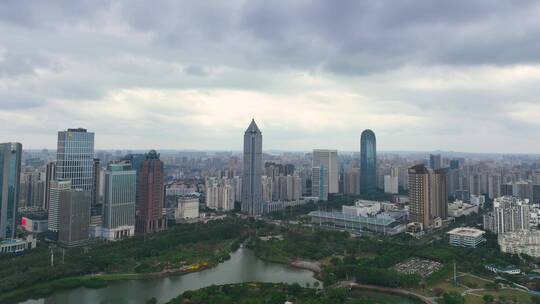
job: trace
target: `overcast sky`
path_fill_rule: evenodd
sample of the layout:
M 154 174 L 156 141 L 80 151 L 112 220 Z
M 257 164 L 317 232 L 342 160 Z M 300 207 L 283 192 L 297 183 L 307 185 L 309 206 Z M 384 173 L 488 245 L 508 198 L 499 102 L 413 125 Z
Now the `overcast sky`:
M 540 153 L 540 1 L 289 1 L 93 1 L 0 1 L 0 141 L 19 141 L 27 148 L 55 148 L 56 132 L 71 127 L 84 127 L 96 133 L 96 148 L 188 149 L 241 150 L 244 131 L 253 116 L 263 133 L 263 149 L 306 150 L 317 148 L 358 150 L 360 132 L 368 127 L 376 132 L 379 150 L 446 150 L 480 152 Z

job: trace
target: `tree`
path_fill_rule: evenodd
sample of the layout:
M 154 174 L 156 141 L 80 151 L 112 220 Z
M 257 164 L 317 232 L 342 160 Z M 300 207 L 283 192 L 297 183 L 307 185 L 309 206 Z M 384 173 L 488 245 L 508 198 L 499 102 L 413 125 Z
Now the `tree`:
M 531 302 L 535 304 L 540 304 L 540 296 L 532 296 L 531 298 Z
M 490 303 L 494 302 L 495 298 L 493 295 L 487 294 L 482 297 L 482 298 L 485 303 Z
M 444 303 L 445 304 L 463 304 L 465 303 L 465 299 L 464 298 L 460 293 L 453 291 L 452 292 L 444 293 L 443 297 Z

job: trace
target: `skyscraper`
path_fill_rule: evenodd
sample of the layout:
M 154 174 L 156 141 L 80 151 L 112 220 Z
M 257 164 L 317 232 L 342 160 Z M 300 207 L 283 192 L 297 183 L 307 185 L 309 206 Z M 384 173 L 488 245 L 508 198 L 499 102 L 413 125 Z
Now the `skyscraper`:
M 448 208 L 448 199 L 446 185 L 446 173 L 444 169 L 434 170 L 429 169 L 422 165 L 416 165 L 408 169 L 409 175 L 409 194 L 410 216 L 410 221 L 422 223 L 425 228 L 437 227 L 437 221 L 443 220 L 447 218 Z
M 83 245 L 88 241 L 89 233 L 91 194 L 91 192 L 80 189 L 69 189 L 61 192 L 60 199 L 59 225 L 58 242 L 64 246 L 71 247 Z
M 251 216 L 263 214 L 262 201 L 262 187 L 261 180 L 263 168 L 262 157 L 262 134 L 254 120 L 253 119 L 244 134 L 243 167 L 242 190 L 241 211 Z
M 48 229 L 51 231 L 58 232 L 60 227 L 60 213 L 61 199 L 65 192 L 71 190 L 71 180 L 51 180 L 50 183 L 49 197 L 48 220 Z
M 360 189 L 362 194 L 372 193 L 377 191 L 377 167 L 376 144 L 376 138 L 374 132 L 368 129 L 363 131 L 361 135 L 360 159 Z
M 100 163 L 100 159 L 94 157 L 93 162 L 93 189 L 91 199 L 92 207 L 93 207 L 99 204 L 100 200 L 99 190 L 100 188 L 100 174 L 101 168 Z
M 103 226 L 102 231 L 104 239 L 115 240 L 134 235 L 135 229 L 135 213 L 136 191 L 136 171 L 131 169 L 131 164 L 127 161 L 119 162 L 109 163 L 105 172 L 105 191 L 103 207 Z
M 441 168 L 441 155 L 439 154 L 430 154 L 430 158 L 429 165 L 431 169 L 436 170 Z
M 339 193 L 339 179 L 338 156 L 338 150 L 314 149 L 313 151 L 312 164 L 312 168 L 318 168 L 320 174 L 320 179 L 321 183 L 316 183 L 312 184 L 314 196 L 318 196 L 324 200 L 327 200 L 327 194 L 335 193 Z M 323 171 L 325 175 L 322 175 Z
M 165 230 L 167 226 L 167 222 L 166 217 L 163 213 L 164 203 L 164 163 L 159 159 L 159 155 L 155 150 L 151 150 L 146 154 L 146 158 L 141 165 L 138 186 L 136 225 L 136 232 L 146 234 Z
M 71 180 L 72 188 L 92 192 L 94 185 L 93 176 L 94 166 L 94 133 L 81 128 L 76 129 L 70 129 L 58 132 L 57 156 L 56 169 L 56 179 Z
M 19 197 L 21 163 L 22 145 L 19 143 L 2 143 L 0 146 L 0 239 L 5 238 L 14 238 L 16 229 L 16 213 Z
M 46 165 L 45 180 L 45 184 L 44 186 L 45 190 L 43 206 L 42 206 L 44 210 L 48 210 L 49 208 L 50 191 L 50 187 L 51 181 L 55 179 L 56 177 L 56 163 L 54 162 L 50 162 Z

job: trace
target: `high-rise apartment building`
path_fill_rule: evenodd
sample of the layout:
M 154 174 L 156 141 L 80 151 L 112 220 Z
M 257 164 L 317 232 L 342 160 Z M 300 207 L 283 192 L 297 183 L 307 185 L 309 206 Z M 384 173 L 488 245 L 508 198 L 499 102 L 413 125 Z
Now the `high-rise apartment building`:
M 105 192 L 103 204 L 102 236 L 106 239 L 111 240 L 115 240 L 127 237 L 133 236 L 135 232 L 135 215 L 136 193 L 136 171 L 132 169 L 131 164 L 126 161 L 109 163 L 105 172 Z
M 252 216 L 263 214 L 263 208 L 261 180 L 263 167 L 262 158 L 262 134 L 254 120 L 253 119 L 244 134 L 243 165 L 242 191 L 241 208 L 242 212 Z
M 318 170 L 318 174 L 325 174 L 318 180 L 322 183 L 313 183 L 312 186 L 313 196 L 317 196 L 322 197 L 325 201 L 327 197 L 326 193 L 330 194 L 339 192 L 339 173 L 338 150 L 314 149 L 312 159 L 312 170 Z
M 16 229 L 16 212 L 18 206 L 20 186 L 21 162 L 22 145 L 19 143 L 1 143 L 0 146 L 0 239 L 5 238 L 14 238 Z
M 411 221 L 421 223 L 426 228 L 435 227 L 440 220 L 446 219 L 448 211 L 448 201 L 446 185 L 446 174 L 444 170 L 432 170 L 427 168 L 423 165 L 417 165 L 409 168 L 409 194 L 410 216 Z
M 142 162 L 139 176 L 137 204 L 136 227 L 136 232 L 143 234 L 166 230 L 167 225 L 166 215 L 163 213 L 164 203 L 164 164 L 159 158 L 159 154 L 154 150 L 146 154 L 146 159 Z
M 71 185 L 73 189 L 81 189 L 85 191 L 93 192 L 94 182 L 94 133 L 81 128 L 76 129 L 70 129 L 58 132 L 57 154 L 56 171 L 56 179 L 63 180 L 71 180 Z
M 376 140 L 375 133 L 371 130 L 368 129 L 363 131 L 361 135 L 360 150 L 360 189 L 362 194 L 377 192 L 377 163 L 376 144 Z
M 90 212 L 91 196 L 91 192 L 80 189 L 70 189 L 61 192 L 59 202 L 60 202 L 58 243 L 67 247 L 72 247 L 84 245 L 88 241 L 89 235 Z
M 530 223 L 531 207 L 528 199 L 522 199 L 510 196 L 504 196 L 495 199 L 493 203 L 493 212 L 488 214 L 484 215 L 484 228 L 498 234 L 523 230 L 528 230 L 530 227 Z

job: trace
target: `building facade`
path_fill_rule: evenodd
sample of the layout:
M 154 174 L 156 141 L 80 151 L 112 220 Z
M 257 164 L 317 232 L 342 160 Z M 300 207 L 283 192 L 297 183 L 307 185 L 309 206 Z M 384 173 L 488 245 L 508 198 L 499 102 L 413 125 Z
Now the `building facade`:
M 448 199 L 446 185 L 446 176 L 445 171 L 441 169 L 437 170 L 432 170 L 427 168 L 423 165 L 417 165 L 409 168 L 409 195 L 410 217 L 410 221 L 420 223 L 426 228 L 432 228 L 437 226 L 440 221 L 446 219 L 448 215 Z
M 22 145 L 19 143 L 1 143 L 0 146 L 0 239 L 6 238 L 10 239 L 15 237 L 16 227 L 16 214 L 19 200 L 20 182 Z
M 375 133 L 371 130 L 368 129 L 363 131 L 361 135 L 360 152 L 360 189 L 362 194 L 377 192 L 377 164 L 376 141 Z
M 57 152 L 56 173 L 56 179 L 61 180 L 71 180 L 71 185 L 73 189 L 81 189 L 85 191 L 93 192 L 94 182 L 94 133 L 81 128 L 76 129 L 70 129 L 58 132 Z
M 45 178 L 44 193 L 43 210 L 47 211 L 49 209 L 50 189 L 51 185 L 51 181 L 56 179 L 56 162 L 50 162 L 46 165 Z
M 136 171 L 132 169 L 131 165 L 128 161 L 109 163 L 105 172 L 105 191 L 103 203 L 102 235 L 105 239 L 112 240 L 116 240 L 128 237 L 133 236 L 135 232 L 135 215 L 136 193 Z
M 154 150 L 146 154 L 146 159 L 142 162 L 140 171 L 138 187 L 136 226 L 136 232 L 143 234 L 166 230 L 167 222 L 166 216 L 163 212 L 164 204 L 164 164 L 159 158 L 159 154 Z
M 69 189 L 60 193 L 60 202 L 58 243 L 63 246 L 70 247 L 80 246 L 87 243 L 89 236 L 90 213 L 91 197 L 91 192 L 80 189 Z
M 263 211 L 262 191 L 261 182 L 263 168 L 262 157 L 262 134 L 254 120 L 253 119 L 244 134 L 243 165 L 242 192 L 241 207 L 241 211 L 251 216 L 261 215 Z

